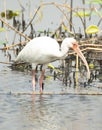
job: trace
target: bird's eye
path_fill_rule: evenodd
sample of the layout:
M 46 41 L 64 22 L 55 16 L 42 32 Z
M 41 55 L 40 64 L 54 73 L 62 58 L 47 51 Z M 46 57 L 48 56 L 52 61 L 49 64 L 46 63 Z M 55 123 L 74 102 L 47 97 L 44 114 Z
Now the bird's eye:
M 75 43 L 73 43 L 73 48 L 77 48 L 78 45 Z

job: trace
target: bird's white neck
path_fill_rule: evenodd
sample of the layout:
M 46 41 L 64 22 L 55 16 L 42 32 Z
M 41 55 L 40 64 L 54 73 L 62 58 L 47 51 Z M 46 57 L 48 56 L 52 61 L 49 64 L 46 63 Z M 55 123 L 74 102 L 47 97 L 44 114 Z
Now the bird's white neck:
M 69 48 L 68 49 L 67 44 L 64 44 L 62 41 L 61 48 L 61 59 L 65 59 L 68 54 Z

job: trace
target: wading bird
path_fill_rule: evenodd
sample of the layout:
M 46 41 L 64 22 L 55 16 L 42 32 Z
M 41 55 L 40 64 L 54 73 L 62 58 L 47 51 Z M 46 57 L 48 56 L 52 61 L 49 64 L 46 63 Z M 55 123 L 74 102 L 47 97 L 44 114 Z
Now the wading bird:
M 41 64 L 42 65 L 43 63 L 43 66 L 41 74 L 39 81 L 40 89 L 41 94 L 43 90 L 42 89 L 42 85 L 44 77 L 45 70 L 47 66 L 48 63 L 52 62 L 57 60 L 64 59 L 68 56 L 68 52 L 71 47 L 79 56 L 82 60 L 86 66 L 89 76 L 90 74 L 90 73 L 87 61 L 86 60 L 80 49 L 79 49 L 77 41 L 73 38 L 65 38 L 62 43 L 60 48 L 58 43 L 55 39 L 45 36 L 40 36 L 42 37 L 37 37 L 33 39 L 29 42 L 28 43 L 21 51 L 18 55 L 15 61 L 17 62 L 21 62 L 21 61 L 30 63 L 31 65 L 32 63 L 32 81 L 33 91 L 35 91 L 36 81 L 35 83 L 36 66 Z

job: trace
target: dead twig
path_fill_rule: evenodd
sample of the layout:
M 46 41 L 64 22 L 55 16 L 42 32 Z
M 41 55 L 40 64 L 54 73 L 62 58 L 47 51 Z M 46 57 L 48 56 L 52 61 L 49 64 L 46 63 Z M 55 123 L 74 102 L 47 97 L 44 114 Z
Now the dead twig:
M 11 49 L 13 47 L 20 45 L 24 45 L 29 41 L 24 41 L 22 42 L 13 44 L 2 48 L 0 48 L 0 50 L 4 50 Z
M 39 6 L 36 11 L 33 17 L 25 28 L 23 32 L 22 33 L 26 31 L 27 29 L 31 24 L 37 14 L 38 11 L 40 10 L 41 6 Z
M 1 21 L 7 26 L 17 33 L 25 38 L 30 41 L 31 39 L 16 29 L 4 20 L 0 17 L 0 21 Z
M 0 61 L 1 64 L 7 64 L 11 65 L 13 63 L 7 62 L 2 62 Z

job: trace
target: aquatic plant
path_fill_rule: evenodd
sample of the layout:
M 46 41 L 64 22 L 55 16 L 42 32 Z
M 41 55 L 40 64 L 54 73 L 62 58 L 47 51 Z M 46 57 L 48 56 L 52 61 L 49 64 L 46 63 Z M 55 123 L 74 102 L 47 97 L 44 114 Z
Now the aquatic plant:
M 0 14 L 2 18 L 5 18 L 9 20 L 12 19 L 12 18 L 20 15 L 20 11 L 16 11 L 10 10 L 7 9 L 5 12 L 1 12 Z

